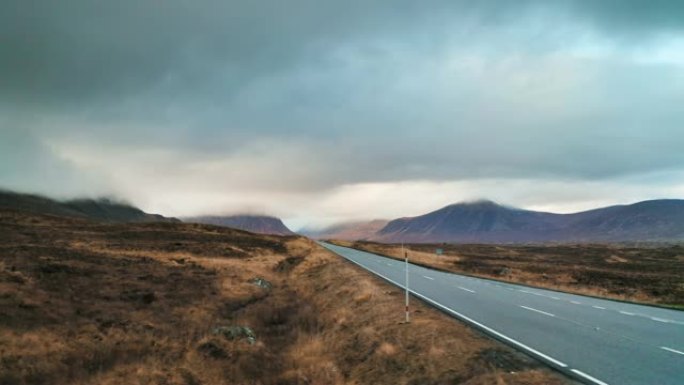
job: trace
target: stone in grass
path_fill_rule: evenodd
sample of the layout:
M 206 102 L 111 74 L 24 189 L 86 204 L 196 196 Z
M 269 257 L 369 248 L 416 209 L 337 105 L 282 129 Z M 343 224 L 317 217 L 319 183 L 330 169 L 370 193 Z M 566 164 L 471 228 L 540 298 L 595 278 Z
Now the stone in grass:
M 244 326 L 221 326 L 213 329 L 213 335 L 220 335 L 230 340 L 241 339 L 246 339 L 249 344 L 254 344 L 256 341 L 256 336 L 251 328 Z
M 197 348 L 197 350 L 206 356 L 217 359 L 223 359 L 228 357 L 227 353 L 219 344 L 212 340 L 201 343 Z
M 263 278 L 259 277 L 257 277 L 249 281 L 255 285 L 265 289 L 270 289 L 272 288 L 272 284 L 268 281 Z

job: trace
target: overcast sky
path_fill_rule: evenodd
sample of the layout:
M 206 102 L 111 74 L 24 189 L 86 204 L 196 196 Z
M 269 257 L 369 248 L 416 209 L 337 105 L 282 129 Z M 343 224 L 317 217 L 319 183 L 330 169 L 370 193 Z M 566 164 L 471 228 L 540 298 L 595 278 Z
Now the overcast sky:
M 108 195 L 125 199 L 146 210 L 173 216 L 251 212 L 279 215 L 294 229 L 345 220 L 416 215 L 462 200 L 489 198 L 509 205 L 563 212 L 662 197 L 684 198 L 684 2 L 678 0 L 402 1 L 257 0 L 253 1 L 185 0 L 4 0 L 0 6 L 0 187 L 61 198 Z

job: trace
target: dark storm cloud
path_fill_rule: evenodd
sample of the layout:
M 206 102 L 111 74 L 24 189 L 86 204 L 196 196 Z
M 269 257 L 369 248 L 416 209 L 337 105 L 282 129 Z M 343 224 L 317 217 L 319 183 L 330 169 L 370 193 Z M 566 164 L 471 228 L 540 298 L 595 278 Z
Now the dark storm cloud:
M 123 1 L 84 0 L 50 1 L 7 0 L 3 3 L 0 15 L 2 92 L 4 97 L 30 103 L 93 102 L 88 98 L 101 97 L 110 100 L 122 97 L 148 93 L 152 87 L 169 86 L 200 88 L 218 80 L 227 88 L 238 87 L 256 76 L 285 70 L 298 65 L 303 55 L 317 53 L 316 49 L 343 44 L 350 39 L 362 39 L 394 34 L 401 36 L 423 29 L 428 41 L 431 34 L 438 40 L 440 35 L 430 28 L 469 23 L 474 26 L 514 22 L 522 14 L 536 7 L 576 15 L 612 33 L 648 33 L 680 29 L 684 24 L 684 4 L 678 1 L 601 0 L 597 1 L 427 1 L 423 2 L 401 1 L 364 1 L 324 2 L 311 0 L 238 2 L 213 0 Z
M 590 20 L 598 26 L 605 29 L 610 33 L 621 33 L 633 36 L 639 33 L 654 33 L 676 31 L 684 28 L 684 3 L 677 0 L 654 0 L 650 1 L 638 0 L 576 0 L 565 3 L 580 15 Z
M 660 43 L 683 44 L 684 3 L 677 1 L 534 1 L 325 1 L 309 0 L 276 1 L 104 0 L 37 1 L 7 0 L 0 5 L 0 113 L 0 145 L 4 167 L 0 167 L 0 183 L 18 187 L 40 185 L 44 174 L 56 175 L 54 184 L 73 184 L 84 168 L 106 180 L 86 183 L 103 189 L 111 185 L 135 185 L 142 189 L 155 171 L 180 180 L 201 175 L 208 180 L 227 173 L 247 187 L 288 191 L 323 190 L 344 184 L 424 179 L 439 180 L 490 178 L 602 179 L 684 168 L 681 104 L 684 99 L 684 59 Z M 207 184 L 221 191 L 237 186 L 216 184 Z

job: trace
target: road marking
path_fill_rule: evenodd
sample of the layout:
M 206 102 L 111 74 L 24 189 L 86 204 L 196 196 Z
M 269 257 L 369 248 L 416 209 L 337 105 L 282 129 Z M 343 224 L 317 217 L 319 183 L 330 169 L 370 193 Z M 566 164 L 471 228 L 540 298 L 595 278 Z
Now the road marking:
M 434 280 L 434 278 L 427 276 L 422 276 L 425 278 L 430 280 Z
M 575 301 L 570 301 L 570 303 L 578 305 L 581 305 L 581 302 Z
M 551 317 L 555 317 L 555 315 L 550 313 L 539 310 L 529 307 L 521 305 L 518 305 L 522 308 L 524 308 L 528 310 L 543 314 Z
M 608 384 L 593 377 L 579 370 L 575 369 L 571 369 L 572 372 L 582 377 L 595 383 L 599 385 L 608 385 Z
M 624 311 L 619 311 L 619 313 L 626 315 L 633 316 L 636 314 L 634 313 L 632 313 Z
M 550 296 L 549 298 L 553 299 L 554 300 L 560 300 L 560 298 L 558 297 Z
M 599 306 L 593 305 L 592 307 L 597 309 L 606 310 L 606 308 Z
M 459 289 L 467 291 L 473 293 L 475 293 L 475 291 L 462 287 L 458 286 Z
M 684 355 L 684 352 L 676 350 L 671 348 L 666 347 L 662 346 L 661 349 L 672 352 L 678 354 Z
M 528 352 L 562 368 L 567 368 L 568 365 L 534 349 L 497 331 L 478 322 L 458 312 L 409 288 L 409 292 L 416 296 L 449 313 L 469 323 L 478 327 L 483 330 L 500 338 Z M 340 254 L 337 254 L 366 270 L 376 275 L 401 288 L 404 288 L 405 286 L 355 261 Z
M 394 266 L 390 263 L 386 263 L 388 267 L 389 266 Z
M 670 323 L 671 322 L 670 320 L 656 317 L 650 317 L 650 319 L 654 321 L 666 323 Z

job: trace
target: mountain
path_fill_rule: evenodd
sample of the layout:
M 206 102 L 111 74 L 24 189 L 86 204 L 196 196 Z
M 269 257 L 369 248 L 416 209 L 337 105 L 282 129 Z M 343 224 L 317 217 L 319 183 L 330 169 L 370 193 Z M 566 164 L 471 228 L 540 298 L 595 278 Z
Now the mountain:
M 441 242 L 480 243 L 610 242 L 651 241 L 684 241 L 684 200 L 670 200 L 645 201 L 629 205 L 614 206 L 571 214 L 559 214 L 526 210 L 504 206 L 488 201 L 454 204 L 421 216 L 392 220 L 370 239 L 383 242 L 414 242 L 418 243 Z
M 338 224 L 317 230 L 311 230 L 305 229 L 299 232 L 302 234 L 315 239 L 320 239 L 355 240 L 364 240 L 372 238 L 380 230 L 387 225 L 388 221 L 386 220 L 374 220 L 370 221 L 350 222 Z
M 107 222 L 179 222 L 174 218 L 169 218 L 154 214 L 149 214 L 133 206 L 108 199 L 79 199 L 67 201 L 57 201 L 42 196 L 4 191 L 0 191 L 0 209 L 21 211 L 37 214 L 84 218 Z
M 566 215 L 567 228 L 573 235 L 575 239 L 583 240 L 610 241 L 666 241 L 673 240 L 684 241 L 684 200 L 668 199 L 645 201 L 629 205 L 615 206 Z
M 204 216 L 183 218 L 183 222 L 190 222 L 208 224 L 234 228 L 256 233 L 278 235 L 295 235 L 292 231 L 285 226 L 281 219 L 275 217 L 259 215 L 234 215 L 232 216 Z

